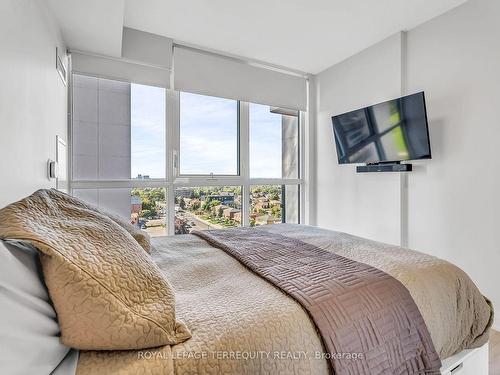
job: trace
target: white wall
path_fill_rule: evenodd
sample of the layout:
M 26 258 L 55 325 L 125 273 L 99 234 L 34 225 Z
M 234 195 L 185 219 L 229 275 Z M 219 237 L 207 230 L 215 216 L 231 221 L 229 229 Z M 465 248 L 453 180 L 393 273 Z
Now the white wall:
M 55 68 L 55 50 L 56 46 L 65 51 L 59 31 L 49 12 L 39 0 L 1 0 L 0 5 L 0 149 L 1 153 L 0 164 L 0 207 L 25 196 L 40 188 L 55 186 L 55 182 L 46 178 L 46 163 L 49 158 L 55 160 L 56 156 L 56 134 L 67 140 L 67 91 Z
M 395 174 L 356 174 L 355 169 L 352 165 L 338 165 L 331 120 L 332 115 L 341 113 L 400 96 L 401 90 L 401 76 L 397 74 L 401 69 L 401 35 L 398 34 L 324 71 L 317 76 L 317 104 L 318 108 L 316 138 L 317 160 L 317 225 L 394 244 L 399 244 L 400 229 L 399 212 L 399 176 Z
M 473 279 L 485 295 L 492 299 L 495 305 L 500 309 L 500 160 L 499 156 L 500 144 L 500 0 L 472 0 L 462 6 L 409 32 L 407 40 L 407 84 L 409 90 L 425 90 L 430 124 L 430 131 L 433 159 L 409 175 L 408 197 L 409 243 L 412 248 L 424 250 L 451 261 L 464 269 Z M 500 321 L 497 313 L 496 327 L 500 329 Z
M 471 0 L 463 5 L 408 32 L 406 48 L 402 49 L 397 36 L 378 44 L 340 64 L 318 74 L 318 134 L 317 138 L 318 180 L 318 225 L 344 231 L 387 242 L 397 243 L 402 223 L 400 190 L 401 182 L 397 174 L 382 174 L 356 175 L 353 166 L 337 166 L 335 149 L 331 128 L 330 117 L 345 110 L 364 106 L 399 95 L 399 88 L 410 93 L 424 90 L 426 94 L 433 160 L 414 163 L 415 171 L 408 174 L 408 187 L 407 228 L 409 247 L 449 260 L 464 269 L 496 306 L 500 306 L 500 232 L 498 228 L 500 220 L 500 161 L 498 154 L 500 135 L 500 50 L 497 45 L 500 38 L 500 2 L 496 0 Z M 497 316 L 495 327 L 500 328 L 500 321 Z

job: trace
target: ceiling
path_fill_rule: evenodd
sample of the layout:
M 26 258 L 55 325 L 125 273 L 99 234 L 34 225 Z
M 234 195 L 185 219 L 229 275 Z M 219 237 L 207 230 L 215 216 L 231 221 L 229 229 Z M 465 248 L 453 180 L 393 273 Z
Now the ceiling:
M 124 8 L 124 0 L 46 0 L 53 12 L 59 24 L 64 39 L 68 47 L 72 49 L 85 51 L 117 57 L 121 56 L 121 48 Z
M 304 72 L 315 74 L 337 63 L 401 30 L 408 30 L 461 4 L 467 0 L 258 0 L 47 0 L 61 25 L 61 29 L 66 42 L 70 48 L 116 56 L 120 56 L 122 27 L 125 26 L 173 38 L 177 42 L 272 64 Z

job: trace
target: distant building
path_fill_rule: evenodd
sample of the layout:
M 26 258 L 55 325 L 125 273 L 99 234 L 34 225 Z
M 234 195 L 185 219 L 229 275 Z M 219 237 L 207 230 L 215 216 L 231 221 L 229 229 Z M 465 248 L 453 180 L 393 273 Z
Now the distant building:
M 202 200 L 207 200 L 208 202 L 216 200 L 223 204 L 227 205 L 231 205 L 234 204 L 234 193 L 223 192 L 223 193 L 215 195 L 207 195 L 202 197 Z
M 268 199 L 266 198 L 258 198 L 255 203 L 253 207 L 257 210 L 262 209 L 262 210 L 269 209 L 270 207 L 270 203 Z
M 186 202 L 187 207 L 191 208 L 196 205 L 200 206 L 200 200 L 196 199 L 184 198 L 185 204 Z
M 241 211 L 231 208 L 226 208 L 223 212 L 224 217 L 227 219 L 234 220 L 236 214 L 240 212 Z
M 219 210 L 222 209 L 224 213 L 225 208 L 226 209 L 228 209 L 228 206 L 226 206 L 221 204 L 213 207 L 212 208 L 212 212 L 216 215 L 220 214 L 219 213 Z
M 136 196 L 132 196 L 130 197 L 131 211 L 131 224 L 136 225 L 140 224 L 139 223 L 139 216 L 140 212 L 142 209 L 142 202 L 140 197 Z
M 179 189 L 175 189 L 175 195 L 176 199 L 177 197 L 190 198 L 194 192 L 194 190 L 190 188 L 177 188 Z
M 255 219 L 256 225 L 266 225 L 273 224 L 278 221 L 277 219 L 270 215 L 266 214 L 265 215 L 257 216 Z
M 135 213 L 139 214 L 142 209 L 142 202 L 140 197 L 136 196 L 131 196 L 131 213 Z

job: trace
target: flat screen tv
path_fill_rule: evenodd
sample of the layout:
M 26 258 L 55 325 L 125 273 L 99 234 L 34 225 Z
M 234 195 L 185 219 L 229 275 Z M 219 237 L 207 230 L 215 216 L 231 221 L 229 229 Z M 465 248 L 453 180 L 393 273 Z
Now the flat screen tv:
M 431 159 L 431 154 L 424 92 L 406 96 L 342 114 L 331 117 L 332 121 L 339 164 L 360 163 L 372 164 L 383 163 L 397 163 L 402 161 L 422 159 Z

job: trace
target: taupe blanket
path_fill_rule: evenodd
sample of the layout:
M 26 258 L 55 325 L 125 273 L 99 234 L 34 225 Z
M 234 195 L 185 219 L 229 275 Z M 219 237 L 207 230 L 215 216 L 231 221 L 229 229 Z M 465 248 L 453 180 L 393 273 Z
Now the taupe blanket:
M 441 364 L 424 321 L 408 290 L 396 279 L 377 268 L 343 257 L 302 241 L 275 233 L 267 233 L 250 227 L 230 230 L 197 231 L 193 233 L 233 256 L 252 271 L 269 281 L 301 304 L 311 317 L 321 335 L 334 374 L 392 374 L 415 373 L 438 374 Z

